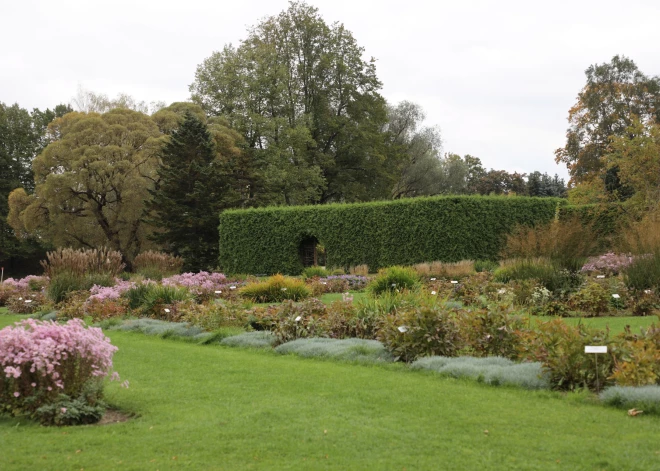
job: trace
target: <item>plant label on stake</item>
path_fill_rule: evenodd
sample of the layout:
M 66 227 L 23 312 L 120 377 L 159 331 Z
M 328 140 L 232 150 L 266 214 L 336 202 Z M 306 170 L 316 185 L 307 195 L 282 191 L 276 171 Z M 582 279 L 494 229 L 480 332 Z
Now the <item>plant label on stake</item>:
M 598 373 L 597 358 L 598 358 L 597 354 L 607 353 L 608 349 L 607 346 L 585 346 L 584 351 L 586 354 L 590 353 L 595 354 L 596 381 L 596 385 L 597 393 L 599 392 L 599 382 Z

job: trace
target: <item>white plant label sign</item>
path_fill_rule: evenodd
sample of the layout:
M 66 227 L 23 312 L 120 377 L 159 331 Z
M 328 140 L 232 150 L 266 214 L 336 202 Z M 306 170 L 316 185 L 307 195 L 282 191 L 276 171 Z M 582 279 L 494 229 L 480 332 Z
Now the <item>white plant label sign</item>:
M 607 353 L 607 346 L 585 346 L 585 353 Z

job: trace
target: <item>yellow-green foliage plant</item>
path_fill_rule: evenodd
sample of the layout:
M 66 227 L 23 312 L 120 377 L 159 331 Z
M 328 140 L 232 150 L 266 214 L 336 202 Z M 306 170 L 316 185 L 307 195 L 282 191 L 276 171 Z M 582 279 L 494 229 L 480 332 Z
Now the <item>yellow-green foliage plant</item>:
M 310 291 L 302 280 L 277 274 L 264 281 L 250 283 L 239 290 L 239 294 L 258 303 L 281 302 L 287 300 L 299 301 L 310 296 Z

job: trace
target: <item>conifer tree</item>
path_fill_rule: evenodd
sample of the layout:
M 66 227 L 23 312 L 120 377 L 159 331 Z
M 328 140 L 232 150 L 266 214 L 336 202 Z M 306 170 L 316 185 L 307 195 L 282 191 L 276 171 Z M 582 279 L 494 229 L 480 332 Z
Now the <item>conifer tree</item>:
M 206 125 L 191 113 L 187 112 L 178 129 L 173 132 L 169 141 L 162 150 L 162 165 L 158 172 L 160 179 L 156 189 L 152 191 L 153 200 L 148 205 L 154 216 L 151 223 L 159 229 L 154 236 L 155 240 L 160 243 L 170 252 L 185 259 L 184 270 L 213 269 L 217 264 L 219 236 L 218 235 L 218 215 L 225 205 L 228 188 L 227 179 L 223 173 L 223 162 L 218 158 L 213 139 Z

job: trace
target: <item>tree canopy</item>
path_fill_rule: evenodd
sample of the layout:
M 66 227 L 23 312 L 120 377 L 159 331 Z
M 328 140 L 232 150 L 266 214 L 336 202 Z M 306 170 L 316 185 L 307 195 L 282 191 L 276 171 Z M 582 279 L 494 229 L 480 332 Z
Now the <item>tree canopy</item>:
M 236 48 L 228 44 L 220 52 L 215 52 L 198 67 L 194 82 L 190 87 L 193 99 L 211 116 L 226 116 L 232 127 L 243 135 L 249 155 L 262 170 L 260 192 L 253 190 L 250 196 L 256 204 L 270 203 L 279 204 L 322 203 L 334 201 L 358 201 L 387 197 L 390 187 L 392 169 L 386 163 L 381 130 L 387 119 L 386 103 L 379 93 L 381 84 L 376 75 L 375 60 L 362 59 L 364 51 L 345 27 L 340 23 L 326 24 L 315 7 L 299 2 L 291 2 L 289 8 L 278 15 L 267 18 L 249 30 L 248 35 Z
M 129 260 L 148 245 L 149 228 L 144 222 L 145 200 L 149 198 L 148 190 L 156 184 L 159 151 L 165 138 L 153 120 L 145 114 L 127 109 L 116 109 L 103 114 L 72 112 L 54 120 L 48 127 L 51 142 L 33 161 L 35 189 L 33 194 L 28 194 L 22 187 L 13 191 L 9 199 L 10 209 L 9 222 L 18 234 L 37 236 L 58 246 L 98 247 L 107 246 L 122 253 Z

